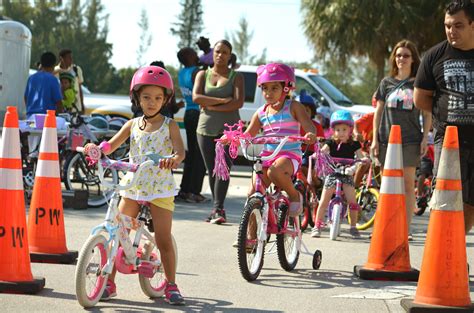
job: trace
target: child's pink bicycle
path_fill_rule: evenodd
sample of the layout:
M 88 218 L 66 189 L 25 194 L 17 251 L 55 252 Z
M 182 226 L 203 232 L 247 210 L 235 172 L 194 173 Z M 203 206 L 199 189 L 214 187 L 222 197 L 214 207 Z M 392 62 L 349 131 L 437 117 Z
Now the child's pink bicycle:
M 131 164 L 127 162 L 111 160 L 102 154 L 100 148 L 96 147 L 86 150 L 78 146 L 77 151 L 87 154 L 92 163 L 97 162 L 99 177 L 102 185 L 112 189 L 113 195 L 108 207 L 104 222 L 93 228 L 91 234 L 83 246 L 79 255 L 75 276 L 76 294 L 78 302 L 85 308 L 93 307 L 99 301 L 106 286 L 108 276 L 112 271 L 114 265 L 121 274 L 138 274 L 141 289 L 149 298 L 156 298 L 164 295 L 163 280 L 165 279 L 159 251 L 156 246 L 154 235 L 147 231 L 144 226 L 149 224 L 151 216 L 147 203 L 142 203 L 138 216 L 134 218 L 120 213 L 118 207 L 120 197 L 118 192 L 134 186 L 141 172 L 151 166 L 158 166 L 160 159 L 174 157 L 172 156 L 163 156 L 150 153 L 145 156 L 149 159 L 140 164 Z M 104 172 L 110 168 L 119 171 L 133 172 L 134 176 L 129 184 L 123 186 L 118 183 L 111 183 L 104 180 Z M 172 236 L 176 259 L 176 268 L 178 259 L 176 243 Z M 132 233 L 136 234 L 132 242 Z
M 238 237 L 238 263 L 241 274 L 248 281 L 253 281 L 258 277 L 262 268 L 266 245 L 271 234 L 276 234 L 276 250 L 281 267 L 286 271 L 290 271 L 294 269 L 298 261 L 300 253 L 308 254 L 313 256 L 313 269 L 319 269 L 323 255 L 319 249 L 311 254 L 302 241 L 302 234 L 299 217 L 289 217 L 288 213 L 289 203 L 288 197 L 276 186 L 265 186 L 262 178 L 263 172 L 262 162 L 273 159 L 281 150 L 285 143 L 292 142 L 303 142 L 304 137 L 288 137 L 264 136 L 252 138 L 246 137 L 226 125 L 230 130 L 224 132 L 227 138 L 223 142 L 227 143 L 230 141 L 230 157 L 236 156 L 239 143 L 244 157 L 249 160 L 255 162 L 252 170 L 256 173 L 255 192 L 246 201 L 240 223 Z M 268 144 L 277 145 L 273 153 L 267 156 L 262 156 L 259 152 L 250 154 L 249 147 L 251 146 Z M 271 253 L 275 245 L 274 243 L 267 253 Z

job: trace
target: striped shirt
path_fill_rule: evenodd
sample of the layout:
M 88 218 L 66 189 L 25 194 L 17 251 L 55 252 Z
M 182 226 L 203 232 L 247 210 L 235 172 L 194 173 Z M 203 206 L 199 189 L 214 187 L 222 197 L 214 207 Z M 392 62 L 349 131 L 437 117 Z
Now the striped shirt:
M 267 109 L 268 105 L 263 106 L 258 109 L 258 117 L 262 125 L 263 132 L 265 136 L 300 136 L 300 124 L 292 115 L 290 109 L 292 100 L 286 100 L 282 109 L 274 114 L 268 114 Z M 301 158 L 301 143 L 291 142 L 293 143 L 286 143 L 282 148 L 281 152 L 290 152 Z M 266 144 L 262 153 L 271 154 L 279 144 Z

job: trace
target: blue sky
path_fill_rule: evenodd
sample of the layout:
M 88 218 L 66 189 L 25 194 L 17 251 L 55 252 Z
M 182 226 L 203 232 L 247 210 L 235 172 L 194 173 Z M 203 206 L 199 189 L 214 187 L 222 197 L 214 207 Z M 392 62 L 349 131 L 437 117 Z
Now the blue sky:
M 267 47 L 267 60 L 310 61 L 314 53 L 305 36 L 301 25 L 302 19 L 300 12 L 300 0 L 202 0 L 204 29 L 202 35 L 210 38 L 211 44 L 218 40 L 224 38 L 225 31 L 229 33 L 238 29 L 238 22 L 241 17 L 246 17 L 250 29 L 255 32 L 250 46 L 250 53 L 260 55 L 263 49 Z M 178 62 L 176 56 L 178 39 L 170 34 L 170 28 L 173 22 L 177 21 L 177 17 L 182 10 L 178 0 L 102 0 L 105 9 L 105 13 L 109 14 L 108 26 L 109 26 L 108 42 L 113 43 L 113 56 L 111 61 L 114 66 L 118 68 L 137 65 L 136 51 L 139 44 L 141 31 L 138 26 L 138 22 L 142 8 L 147 10 L 152 38 L 152 43 L 143 59 L 147 62 L 155 60 L 162 60 L 167 64 L 178 66 Z

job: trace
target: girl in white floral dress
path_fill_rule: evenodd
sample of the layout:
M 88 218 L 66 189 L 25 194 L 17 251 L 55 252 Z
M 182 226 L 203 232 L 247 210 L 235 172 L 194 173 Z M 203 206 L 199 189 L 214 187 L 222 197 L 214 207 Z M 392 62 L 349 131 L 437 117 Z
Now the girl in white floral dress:
M 165 300 L 171 304 L 184 304 L 184 300 L 175 282 L 175 254 L 172 243 L 171 230 L 174 207 L 175 185 L 171 170 L 176 168 L 183 160 L 185 155 L 184 148 L 177 123 L 173 120 L 160 114 L 161 110 L 172 96 L 174 92 L 173 84 L 170 74 L 162 68 L 157 66 L 148 66 L 138 69 L 132 79 L 130 89 L 130 97 L 134 103 L 140 105 L 144 113 L 143 116 L 128 121 L 114 137 L 104 147 L 109 149 L 103 149 L 104 153 L 109 154 L 115 150 L 130 137 L 130 149 L 131 163 L 142 163 L 147 159 L 143 155 L 148 152 L 156 153 L 162 155 L 170 155 L 174 153 L 174 157 L 169 159 L 162 159 L 159 166 L 153 166 L 141 174 L 134 188 L 121 192 L 122 199 L 119 204 L 120 213 L 135 217 L 139 214 L 139 201 L 149 201 L 154 228 L 156 243 L 161 255 L 166 279 L 161 287 L 165 290 Z M 102 300 L 107 300 L 116 295 L 115 277 L 116 269 L 110 274 L 106 287 L 102 296 Z M 123 179 L 121 184 L 127 184 L 132 176 L 130 172 Z

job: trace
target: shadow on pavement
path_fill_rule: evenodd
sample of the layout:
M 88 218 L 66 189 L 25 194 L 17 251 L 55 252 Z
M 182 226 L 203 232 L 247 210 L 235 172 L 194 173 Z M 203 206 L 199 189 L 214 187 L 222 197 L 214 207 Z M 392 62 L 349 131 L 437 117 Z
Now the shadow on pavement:
M 111 309 L 115 312 L 163 312 L 172 310 L 186 312 L 232 312 L 250 312 L 248 311 L 257 312 L 281 312 L 283 311 L 267 310 L 260 310 L 252 308 L 240 308 L 232 307 L 234 304 L 228 301 L 203 298 L 185 298 L 186 304 L 185 306 L 172 306 L 165 302 L 163 298 L 152 300 L 154 302 L 146 302 L 132 301 L 121 299 L 113 299 L 106 303 L 101 301 L 96 307 L 85 310 L 92 312 L 101 312 L 106 309 L 109 310 Z

